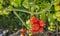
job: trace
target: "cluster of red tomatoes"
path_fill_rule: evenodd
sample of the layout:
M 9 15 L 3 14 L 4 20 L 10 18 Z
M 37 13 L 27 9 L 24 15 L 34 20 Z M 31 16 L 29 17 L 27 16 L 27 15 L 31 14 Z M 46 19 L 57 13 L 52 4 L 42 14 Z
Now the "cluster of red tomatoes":
M 30 20 L 30 21 L 32 24 L 31 30 L 30 28 L 31 33 L 43 32 L 44 27 L 45 23 L 45 21 L 43 20 L 39 20 L 37 17 L 33 16 L 32 16 Z

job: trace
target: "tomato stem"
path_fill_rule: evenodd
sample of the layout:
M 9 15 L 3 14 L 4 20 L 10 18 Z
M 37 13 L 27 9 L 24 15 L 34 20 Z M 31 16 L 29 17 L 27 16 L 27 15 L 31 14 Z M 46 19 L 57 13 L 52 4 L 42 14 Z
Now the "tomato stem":
M 27 26 L 25 24 L 25 23 L 18 14 L 14 11 L 13 13 L 14 13 L 23 24 L 26 28 Z M 28 27 L 27 29 L 29 29 Z

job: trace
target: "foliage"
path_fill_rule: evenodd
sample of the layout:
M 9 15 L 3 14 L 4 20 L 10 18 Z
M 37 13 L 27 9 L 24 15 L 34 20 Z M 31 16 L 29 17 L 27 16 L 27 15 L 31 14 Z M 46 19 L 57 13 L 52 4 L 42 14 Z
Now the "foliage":
M 44 27 L 46 31 L 49 30 L 49 31 L 55 31 L 58 30 L 57 28 L 58 28 L 58 26 L 60 26 L 60 1 L 59 0 L 0 0 L 0 28 L 3 28 L 3 29 L 12 29 L 12 30 L 15 30 L 15 29 L 17 30 L 23 27 L 23 28 L 30 29 L 29 27 L 31 27 L 31 25 L 30 24 L 32 24 L 28 21 L 31 17 L 35 15 L 37 18 L 39 18 L 40 20 L 43 20 L 46 21 L 46 26 Z M 27 22 L 28 24 L 26 24 Z M 29 22 L 29 23 L 28 22 Z M 28 25 L 28 26 L 27 25 Z M 29 25 L 30 25 L 30 26 Z M 47 29 L 46 28 L 47 28 Z M 60 29 L 59 30 L 60 30 Z

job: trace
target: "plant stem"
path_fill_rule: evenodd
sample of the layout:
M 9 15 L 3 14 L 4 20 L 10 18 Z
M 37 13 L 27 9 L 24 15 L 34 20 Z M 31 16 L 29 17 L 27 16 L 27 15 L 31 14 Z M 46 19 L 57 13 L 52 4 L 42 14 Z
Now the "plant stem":
M 57 26 L 58 22 L 56 22 L 56 27 L 57 25 L 56 30 L 56 32 L 57 36 L 58 36 L 58 24 Z
M 13 11 L 20 11 L 25 13 L 32 14 L 31 12 L 24 10 L 17 9 L 13 9 L 5 8 L 7 9 L 3 9 L 1 10 Z
M 25 27 L 27 27 L 25 24 L 25 23 L 18 14 L 14 11 L 13 13 L 17 16 L 18 19 L 22 22 Z M 28 27 L 27 29 L 29 29 Z

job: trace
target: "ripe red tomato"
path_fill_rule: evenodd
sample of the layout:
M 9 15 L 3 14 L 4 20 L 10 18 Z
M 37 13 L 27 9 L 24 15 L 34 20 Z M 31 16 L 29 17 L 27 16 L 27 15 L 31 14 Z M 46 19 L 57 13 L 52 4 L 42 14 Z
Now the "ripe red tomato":
M 31 30 L 30 29 L 31 33 L 43 32 L 43 28 L 45 24 L 45 21 L 43 20 L 38 20 L 38 18 L 34 16 L 30 19 L 31 24 L 32 23 L 33 24 Z
M 43 28 L 41 28 L 37 30 L 31 29 L 30 32 L 34 34 L 36 33 L 43 32 Z
M 31 29 L 30 31 L 32 34 L 36 34 L 38 31 L 39 30 L 35 30 Z
M 25 31 L 22 27 L 20 30 L 21 33 L 24 33 Z
M 35 24 L 31 26 L 33 27 L 30 29 L 30 32 L 34 34 L 38 32 L 39 32 L 39 28 L 40 28 L 39 24 Z
M 40 19 L 39 24 L 41 27 L 44 27 L 45 23 L 45 21 L 41 20 Z
M 43 27 L 40 27 L 39 32 L 43 32 Z
M 38 22 L 38 18 L 34 16 L 30 19 L 30 20 L 32 24 L 37 24 Z
M 22 33 L 20 36 L 24 36 L 26 35 Z
M 30 32 L 33 33 L 35 31 L 32 29 L 30 29 Z
M 33 26 L 32 24 L 32 29 L 35 30 L 39 30 L 40 26 L 39 28 L 39 24 L 34 24 Z

